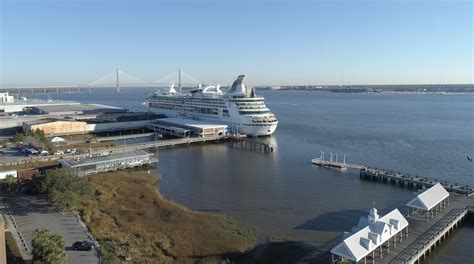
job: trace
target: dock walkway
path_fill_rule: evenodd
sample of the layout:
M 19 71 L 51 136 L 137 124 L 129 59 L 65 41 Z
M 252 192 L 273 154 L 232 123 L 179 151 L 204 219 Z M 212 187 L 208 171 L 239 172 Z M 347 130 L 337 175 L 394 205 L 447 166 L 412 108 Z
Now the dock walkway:
M 467 208 L 455 208 L 450 210 L 435 223 L 419 236 L 390 261 L 389 263 L 414 263 L 423 258 L 433 250 L 441 241 L 445 239 L 448 234 L 460 223 L 467 214 Z M 416 228 L 415 224 L 411 225 Z
M 336 162 L 332 158 L 332 152 L 331 155 L 331 160 L 324 160 L 324 154 L 322 151 L 321 157 L 312 159 L 311 163 L 323 167 L 344 170 L 348 168 L 360 170 L 360 177 L 366 179 L 387 183 L 397 184 L 401 186 L 406 186 L 419 189 L 423 187 L 431 187 L 438 183 L 440 183 L 448 192 L 465 195 L 469 197 L 474 195 L 474 186 L 462 185 L 457 183 L 425 177 L 389 170 L 370 167 L 363 165 L 346 163 L 344 158 L 344 162 L 338 162 L 336 157 Z
M 215 141 L 224 140 L 225 138 L 221 136 L 213 136 L 211 137 L 193 137 L 163 140 L 150 141 L 141 143 L 129 144 L 111 147 L 99 148 L 93 149 L 91 152 L 92 155 L 105 152 L 112 153 L 125 152 L 144 149 L 170 147 L 180 145 L 186 145 L 196 143 L 200 143 L 211 142 Z
M 423 177 L 394 171 L 368 167 L 361 169 L 360 174 L 361 178 L 365 178 L 382 182 L 389 182 L 394 184 L 398 184 L 404 186 L 409 186 L 419 188 L 423 186 L 427 187 L 431 187 L 439 182 L 448 192 L 455 193 L 470 196 L 474 195 L 474 187 L 467 185 L 459 185 L 459 184 L 446 181 L 442 181 L 437 179 L 431 179 L 427 177 Z

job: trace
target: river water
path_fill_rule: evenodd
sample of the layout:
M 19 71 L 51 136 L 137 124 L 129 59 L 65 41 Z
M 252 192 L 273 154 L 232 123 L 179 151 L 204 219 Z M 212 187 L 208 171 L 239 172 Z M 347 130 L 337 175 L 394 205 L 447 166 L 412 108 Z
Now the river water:
M 260 242 L 270 237 L 299 241 L 311 248 L 328 249 L 339 239 L 342 232 L 357 224 L 359 217 L 367 214 L 374 203 L 382 214 L 397 207 L 401 208 L 412 196 L 413 190 L 360 180 L 356 171 L 341 172 L 312 166 L 309 160 L 319 155 L 320 151 L 338 153 L 340 158 L 345 154 L 347 162 L 373 166 L 474 185 L 474 163 L 467 160 L 467 155 L 474 156 L 474 95 L 398 94 L 341 94 L 322 92 L 294 91 L 261 91 L 267 105 L 278 117 L 279 124 L 274 136 L 257 139 L 273 144 L 276 152 L 265 154 L 237 149 L 225 144 L 211 144 L 161 150 L 158 170 L 163 179 L 159 184 L 160 192 L 167 198 L 195 210 L 220 213 L 233 217 L 242 226 L 256 228 Z M 121 93 L 103 92 L 49 95 L 50 98 L 99 103 L 125 107 L 135 111 L 145 111 L 141 104 L 150 90 L 125 91 Z M 474 243 L 474 226 L 468 224 L 446 244 L 444 250 L 439 250 L 429 259 L 429 263 L 472 263 Z

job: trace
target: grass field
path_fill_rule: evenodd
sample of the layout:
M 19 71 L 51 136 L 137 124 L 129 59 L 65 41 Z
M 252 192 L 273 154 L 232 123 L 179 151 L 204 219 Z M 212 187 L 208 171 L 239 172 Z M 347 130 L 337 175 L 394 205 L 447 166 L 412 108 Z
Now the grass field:
M 242 230 L 237 228 L 234 222 L 223 216 L 191 211 L 179 205 L 163 199 L 156 189 L 155 184 L 160 178 L 145 170 L 126 170 L 116 172 L 100 174 L 90 176 L 89 180 L 96 190 L 95 196 L 88 201 L 82 210 L 83 219 L 94 235 L 101 243 L 104 256 L 108 263 L 116 263 L 126 260 L 136 263 L 193 263 L 197 262 L 208 263 L 220 262 L 229 256 L 244 252 L 253 246 L 255 242 L 255 232 L 251 230 Z

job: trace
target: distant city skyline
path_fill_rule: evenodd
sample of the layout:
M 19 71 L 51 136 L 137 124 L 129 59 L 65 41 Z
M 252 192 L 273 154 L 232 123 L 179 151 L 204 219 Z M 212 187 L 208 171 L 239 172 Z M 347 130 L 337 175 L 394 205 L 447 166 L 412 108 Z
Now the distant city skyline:
M 403 0 L 367 1 L 216 1 L 212 0 L 152 1 L 73 0 L 25 1 L 1 0 L 0 83 L 2 87 L 73 85 L 86 85 L 118 68 L 143 80 L 155 81 L 180 68 L 200 81 L 230 84 L 238 74 L 247 74 L 246 83 L 253 85 L 292 85 L 385 84 L 473 84 L 473 1 Z

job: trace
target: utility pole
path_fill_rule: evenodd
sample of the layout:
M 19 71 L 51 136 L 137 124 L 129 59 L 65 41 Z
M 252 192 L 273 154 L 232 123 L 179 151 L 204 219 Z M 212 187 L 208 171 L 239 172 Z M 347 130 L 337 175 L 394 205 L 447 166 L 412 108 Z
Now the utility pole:
M 116 88 L 118 94 L 120 92 L 119 79 L 119 70 L 117 67 L 116 72 Z

